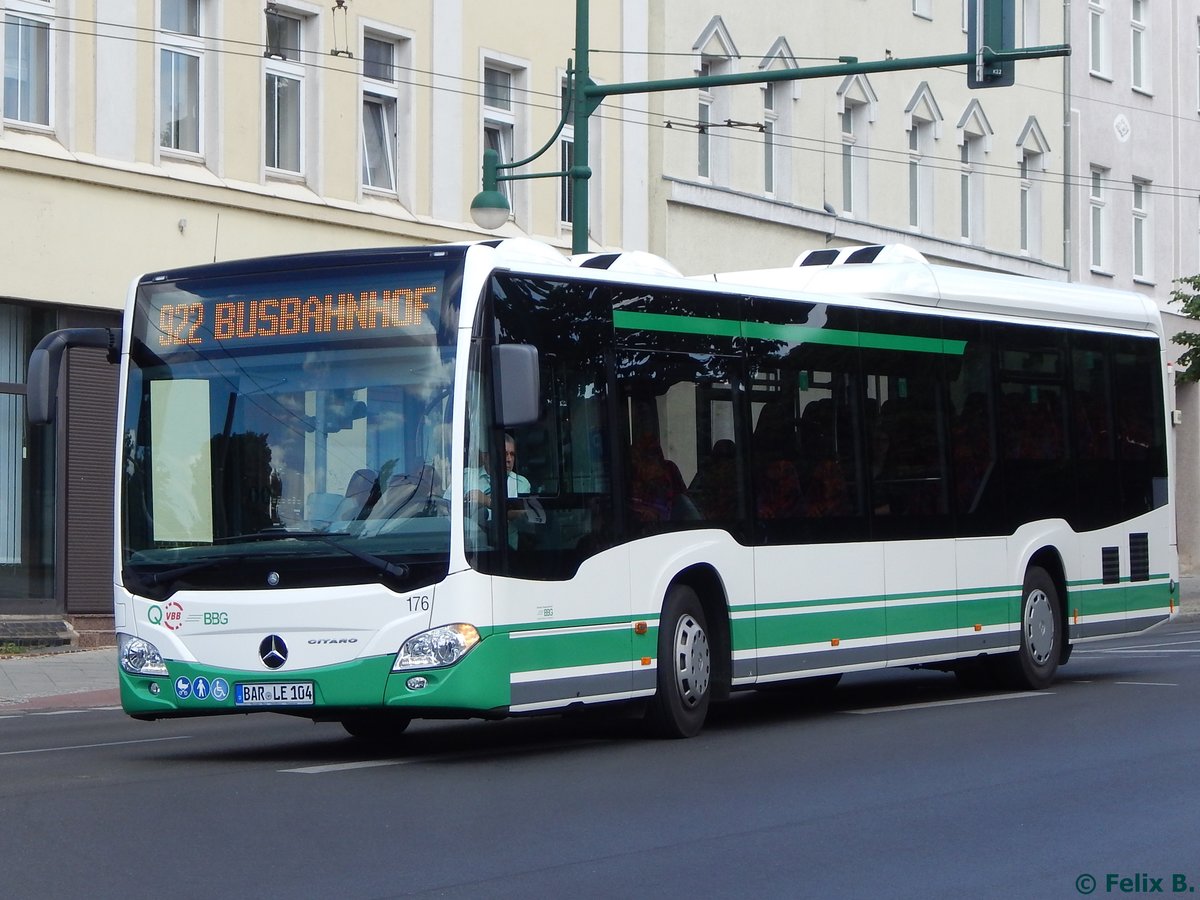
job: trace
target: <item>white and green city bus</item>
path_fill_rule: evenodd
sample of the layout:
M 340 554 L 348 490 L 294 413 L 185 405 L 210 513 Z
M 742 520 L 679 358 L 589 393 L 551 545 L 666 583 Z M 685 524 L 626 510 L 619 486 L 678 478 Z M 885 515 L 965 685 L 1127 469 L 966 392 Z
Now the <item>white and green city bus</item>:
M 149 274 L 132 285 L 123 329 L 55 332 L 39 345 L 30 362 L 29 407 L 33 422 L 53 418 L 60 356 L 70 345 L 109 346 L 121 364 L 114 586 L 122 707 L 138 719 L 269 711 L 340 722 L 355 736 L 393 735 L 417 717 L 508 717 L 620 702 L 639 704 L 656 732 L 677 737 L 698 733 L 711 703 L 738 691 L 895 665 L 990 673 L 1024 689 L 1044 688 L 1077 642 L 1142 630 L 1173 615 L 1178 593 L 1163 330 L 1155 305 L 1138 295 L 932 265 L 893 247 L 811 254 L 790 268 L 687 279 L 624 254 L 567 260 L 548 247 L 523 241 L 320 253 L 207 265 Z M 491 477 L 514 445 L 517 477 Z

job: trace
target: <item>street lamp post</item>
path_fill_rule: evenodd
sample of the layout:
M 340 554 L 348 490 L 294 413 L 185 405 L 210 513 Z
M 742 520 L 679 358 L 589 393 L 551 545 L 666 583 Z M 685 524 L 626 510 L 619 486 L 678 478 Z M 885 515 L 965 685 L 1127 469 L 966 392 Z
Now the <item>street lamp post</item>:
M 588 124 L 591 113 L 609 96 L 766 83 L 964 65 L 971 71 L 1026 59 L 1068 56 L 1071 46 L 1062 44 L 996 51 L 986 47 L 963 53 L 910 58 L 895 58 L 865 62 L 851 56 L 840 57 L 836 63 L 800 68 L 599 85 L 591 81 L 589 73 L 589 0 L 576 0 L 576 58 L 573 69 L 568 62 L 571 103 L 554 134 L 540 150 L 523 160 L 502 164 L 493 149 L 483 152 L 483 191 L 474 198 L 470 207 L 473 220 L 480 227 L 491 231 L 508 220 L 509 204 L 498 188 L 498 182 L 548 177 L 570 178 L 572 193 L 572 253 L 587 253 L 589 218 L 589 157 Z M 511 175 L 511 171 L 534 161 L 553 145 L 570 117 L 574 126 L 573 166 L 567 171 Z

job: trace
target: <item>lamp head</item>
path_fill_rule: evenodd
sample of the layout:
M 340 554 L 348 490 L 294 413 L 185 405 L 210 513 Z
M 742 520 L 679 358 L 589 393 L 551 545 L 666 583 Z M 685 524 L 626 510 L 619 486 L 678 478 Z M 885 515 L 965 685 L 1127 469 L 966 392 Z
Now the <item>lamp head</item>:
M 510 214 L 510 206 L 504 194 L 497 190 L 483 190 L 473 198 L 470 209 L 472 219 L 479 228 L 487 230 L 497 229 L 507 222 Z

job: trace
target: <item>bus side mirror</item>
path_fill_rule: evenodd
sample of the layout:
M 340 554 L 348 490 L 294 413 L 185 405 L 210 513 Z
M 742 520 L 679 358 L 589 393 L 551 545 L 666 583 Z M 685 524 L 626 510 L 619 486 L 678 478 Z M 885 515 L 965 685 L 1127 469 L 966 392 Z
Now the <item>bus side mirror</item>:
M 27 373 L 26 407 L 28 423 L 36 425 L 50 424 L 54 421 L 59 378 L 63 354 L 71 347 L 87 347 L 108 349 L 110 362 L 116 362 L 121 340 L 121 330 L 108 328 L 74 328 L 54 331 L 44 336 L 30 355 Z
M 539 360 L 537 348 L 526 344 L 505 344 L 492 347 L 492 362 L 494 389 L 494 418 L 497 425 L 507 427 L 531 424 L 538 420 L 540 412 L 540 389 Z

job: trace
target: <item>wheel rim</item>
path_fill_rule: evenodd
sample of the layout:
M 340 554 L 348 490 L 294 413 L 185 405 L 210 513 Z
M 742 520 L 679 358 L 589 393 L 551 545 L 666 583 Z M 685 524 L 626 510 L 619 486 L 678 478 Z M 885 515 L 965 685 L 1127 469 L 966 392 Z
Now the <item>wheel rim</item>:
M 1055 629 L 1052 605 L 1046 592 L 1040 589 L 1034 589 L 1029 595 L 1026 606 L 1025 617 L 1025 634 L 1028 651 L 1033 662 L 1040 667 L 1046 665 L 1050 659 L 1054 647 Z
M 706 696 L 709 688 L 711 662 L 709 645 L 706 634 L 698 621 L 690 615 L 680 617 L 675 630 L 674 649 L 676 685 L 682 702 L 686 708 L 691 709 L 701 704 Z

